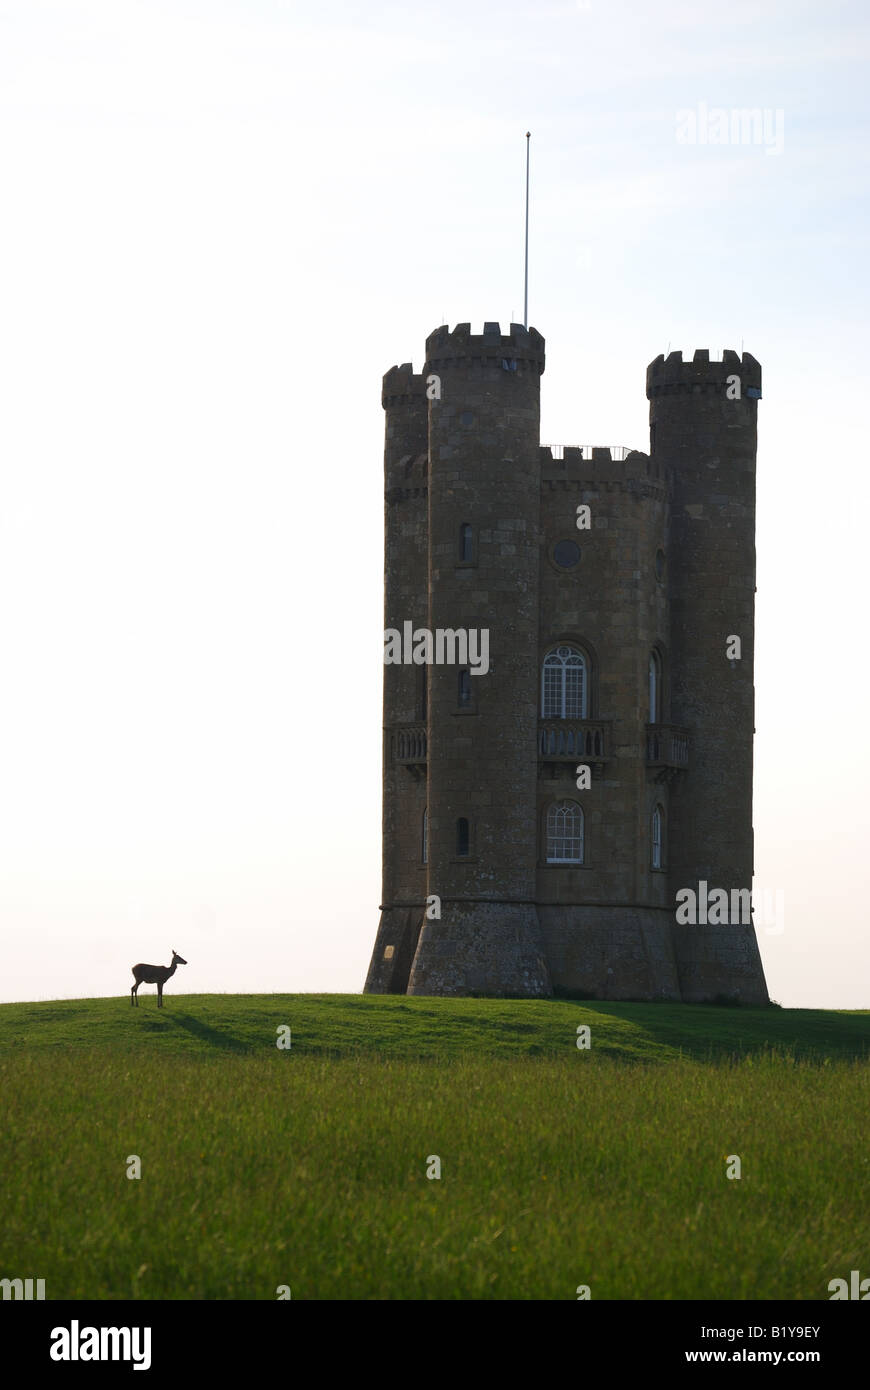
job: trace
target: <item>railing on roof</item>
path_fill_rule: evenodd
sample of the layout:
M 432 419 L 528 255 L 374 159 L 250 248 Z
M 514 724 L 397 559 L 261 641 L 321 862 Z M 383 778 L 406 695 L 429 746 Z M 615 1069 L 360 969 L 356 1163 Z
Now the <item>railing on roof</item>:
M 600 446 L 582 445 L 580 446 L 567 446 L 577 449 L 582 459 L 591 461 L 593 457 L 593 450 L 600 453 L 602 448 L 608 451 L 613 461 L 624 461 L 628 454 L 636 451 L 628 446 Z M 560 460 L 564 458 L 565 445 L 552 445 L 543 447 L 549 448 L 554 460 Z

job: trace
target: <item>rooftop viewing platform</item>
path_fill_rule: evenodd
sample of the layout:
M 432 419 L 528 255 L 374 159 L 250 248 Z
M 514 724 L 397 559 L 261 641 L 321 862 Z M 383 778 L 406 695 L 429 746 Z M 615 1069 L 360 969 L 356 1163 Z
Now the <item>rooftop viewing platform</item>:
M 542 445 L 541 448 L 549 452 L 554 461 L 565 461 L 567 453 L 568 461 L 572 458 L 587 460 L 599 459 L 604 460 L 624 461 L 630 454 L 637 451 L 628 446 L 596 446 L 586 445 L 576 446 L 554 445 Z

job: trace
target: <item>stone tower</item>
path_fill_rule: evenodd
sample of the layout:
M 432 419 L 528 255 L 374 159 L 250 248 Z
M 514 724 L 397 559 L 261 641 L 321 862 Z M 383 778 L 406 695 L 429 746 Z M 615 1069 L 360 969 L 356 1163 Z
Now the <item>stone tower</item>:
M 541 996 L 555 992 L 602 998 L 768 1001 L 753 925 L 680 925 L 674 914 L 679 889 L 751 888 L 755 427 L 761 370 L 753 358 L 661 357 L 649 367 L 651 453 L 594 448 L 540 448 L 539 407 L 545 343 L 535 330 L 489 323 L 475 336 L 467 324 L 440 328 L 427 339 L 424 371 L 394 366 L 383 379 L 386 426 L 384 749 L 382 915 L 365 989 L 370 992 Z
M 652 457 L 672 469 L 671 536 L 671 717 L 691 731 L 692 757 L 686 776 L 675 780 L 670 795 L 670 875 L 672 900 L 681 887 L 701 881 L 720 887 L 751 890 L 753 871 L 752 789 L 754 717 L 755 495 L 758 400 L 761 394 L 761 365 L 750 355 L 725 350 L 721 363 L 699 349 L 687 363 L 679 352 L 655 359 L 647 373 Z M 692 1001 L 739 990 L 742 997 L 767 996 L 753 924 L 737 922 L 727 925 L 674 925 L 674 937 L 683 998 Z M 740 657 L 727 659 L 728 638 L 739 638 Z

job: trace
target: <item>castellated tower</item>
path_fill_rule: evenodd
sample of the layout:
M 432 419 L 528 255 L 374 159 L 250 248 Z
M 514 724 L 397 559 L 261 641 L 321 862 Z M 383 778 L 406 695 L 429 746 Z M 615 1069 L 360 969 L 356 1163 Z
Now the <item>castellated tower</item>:
M 752 357 L 683 363 L 679 353 L 650 366 L 651 452 L 582 447 L 548 450 L 539 445 L 539 404 L 545 345 L 536 330 L 487 324 L 480 336 L 465 323 L 429 336 L 423 373 L 394 366 L 383 379 L 386 432 L 383 880 L 382 914 L 366 985 L 367 992 L 541 996 L 555 992 L 594 998 L 768 1001 L 752 923 L 681 925 L 674 914 L 678 891 L 751 888 L 755 418 L 761 371 Z
M 758 400 L 761 394 L 761 367 L 751 355 L 725 350 L 722 361 L 709 361 L 708 352 L 699 349 L 686 364 L 678 352 L 652 362 L 647 373 L 652 457 L 674 471 L 671 511 L 671 717 L 691 730 L 692 755 L 684 777 L 676 779 L 671 789 L 669 874 L 672 894 L 699 881 L 728 889 L 751 890 L 753 871 L 752 795 L 754 708 L 755 483 Z M 728 925 L 674 925 L 674 939 L 684 1000 L 700 1000 L 719 993 L 739 992 L 741 999 L 767 1000 L 763 972 L 753 925 L 739 922 Z

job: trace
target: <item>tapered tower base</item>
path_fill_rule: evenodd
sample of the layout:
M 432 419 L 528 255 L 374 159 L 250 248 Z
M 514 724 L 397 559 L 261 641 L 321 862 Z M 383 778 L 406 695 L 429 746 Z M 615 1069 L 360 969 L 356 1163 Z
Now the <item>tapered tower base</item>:
M 426 995 L 482 995 L 508 997 L 550 997 L 553 993 L 551 979 L 542 948 L 537 912 L 533 904 L 471 903 L 443 903 L 441 920 L 423 922 L 406 993 Z
M 410 972 L 416 951 L 424 910 L 421 905 L 408 907 L 385 908 L 382 912 L 375 945 L 365 985 L 365 993 L 389 993 L 406 994 Z
M 555 990 L 572 996 L 591 999 L 647 1001 L 664 1000 L 678 1002 L 682 999 L 680 977 L 672 937 L 673 913 L 665 909 L 619 906 L 546 905 L 538 908 L 544 948 Z
M 672 929 L 680 977 L 682 1001 L 689 1003 L 730 1000 L 745 1005 L 765 1006 L 770 1002 L 755 931 L 753 925 L 708 926 L 676 924 Z

